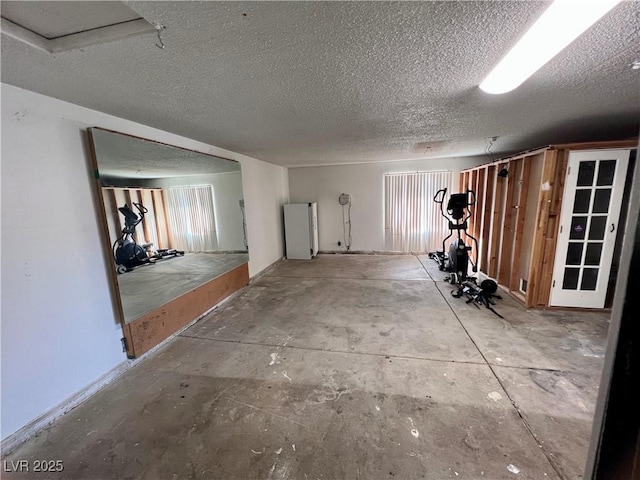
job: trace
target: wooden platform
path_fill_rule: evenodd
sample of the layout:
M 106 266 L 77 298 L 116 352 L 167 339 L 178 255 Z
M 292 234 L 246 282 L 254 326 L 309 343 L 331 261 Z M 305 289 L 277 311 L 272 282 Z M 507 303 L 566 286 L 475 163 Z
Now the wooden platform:
M 145 314 L 130 322 L 122 325 L 126 342 L 127 355 L 132 358 L 138 357 L 163 341 L 209 310 L 218 303 L 244 286 L 249 283 L 248 262 L 224 274 Z

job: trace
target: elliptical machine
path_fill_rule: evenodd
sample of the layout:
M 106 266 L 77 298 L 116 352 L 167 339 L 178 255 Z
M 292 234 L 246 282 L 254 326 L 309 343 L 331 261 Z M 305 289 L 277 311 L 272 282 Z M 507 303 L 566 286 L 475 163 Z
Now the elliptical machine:
M 137 227 L 143 220 L 145 214 L 149 211 L 142 204 L 133 202 L 134 207 L 138 210 L 138 215 L 126 204 L 117 210 L 124 216 L 125 226 L 122 231 L 122 235 L 114 243 L 113 248 L 117 274 L 122 274 L 130 271 L 139 266 L 146 264 L 153 264 L 159 259 L 184 255 L 184 251 L 180 251 L 173 249 L 160 249 L 156 251 L 152 250 L 152 243 L 146 243 L 141 245 L 136 242 L 134 235 Z
M 464 295 L 467 299 L 467 303 L 472 303 L 477 307 L 484 305 L 499 317 L 504 318 L 493 309 L 494 299 L 502 299 L 497 293 L 498 285 L 494 280 L 486 279 L 478 285 L 475 277 L 468 275 L 470 264 L 473 274 L 478 271 L 477 264 L 471 257 L 472 246 L 467 244 L 467 236 L 475 246 L 475 251 L 479 252 L 477 239 L 467 232 L 468 225 L 467 221 L 471 216 L 471 207 L 475 205 L 476 201 L 475 191 L 468 190 L 464 193 L 451 194 L 447 206 L 447 216 L 444 211 L 444 204 L 447 188 L 438 191 L 434 197 L 434 201 L 440 205 L 441 215 L 447 220 L 450 234 L 442 240 L 442 251 L 432 252 L 428 255 L 437 262 L 441 271 L 449 272 L 449 276 L 445 280 L 458 287 L 450 293 L 457 299 Z M 450 244 L 448 254 L 446 252 L 446 241 L 453 236 L 454 232 L 457 232 L 457 238 Z M 461 233 L 464 233 L 464 240 Z
M 475 205 L 476 199 L 475 192 L 468 190 L 464 193 L 451 194 L 446 208 L 449 216 L 445 215 L 443 207 L 447 191 L 447 187 L 438 191 L 434 197 L 434 201 L 440 205 L 441 215 L 447 220 L 450 234 L 442 240 L 442 251 L 431 252 L 430 256 L 435 259 L 439 266 L 439 269 L 450 273 L 448 280 L 453 284 L 460 284 L 467 279 L 470 263 L 473 273 L 477 272 L 477 263 L 473 262 L 469 253 L 473 247 L 467 244 L 466 237 L 471 238 L 478 252 L 478 244 L 477 239 L 467 232 L 468 225 L 467 221 L 471 216 L 470 206 Z M 457 238 L 450 244 L 448 254 L 446 252 L 446 241 L 453 236 L 454 232 L 457 232 Z M 466 235 L 463 241 L 462 232 Z

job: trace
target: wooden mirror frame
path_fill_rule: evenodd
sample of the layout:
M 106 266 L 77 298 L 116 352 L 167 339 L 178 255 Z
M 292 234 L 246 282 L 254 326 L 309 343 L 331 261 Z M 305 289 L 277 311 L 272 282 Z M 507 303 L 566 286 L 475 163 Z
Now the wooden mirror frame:
M 213 308 L 221 301 L 249 283 L 248 262 L 241 265 L 207 282 L 127 323 L 124 315 L 121 298 L 108 228 L 98 163 L 93 134 L 93 129 L 125 136 L 169 147 L 190 151 L 191 150 L 99 127 L 94 127 L 87 130 L 92 164 L 91 166 L 94 173 L 99 224 L 104 252 L 106 252 L 108 276 L 116 316 L 122 326 L 123 334 L 123 348 L 129 358 L 137 358 L 168 338 L 186 327 Z M 193 151 L 195 153 L 238 163 L 236 161 L 199 152 Z

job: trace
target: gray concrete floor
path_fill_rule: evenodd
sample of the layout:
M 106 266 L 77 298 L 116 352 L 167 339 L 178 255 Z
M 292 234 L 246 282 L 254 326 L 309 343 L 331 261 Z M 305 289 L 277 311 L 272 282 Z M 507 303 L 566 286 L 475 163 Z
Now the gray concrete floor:
M 188 253 L 183 256 L 171 257 L 158 261 L 154 264 L 144 265 L 117 277 L 125 320 L 127 323 L 141 316 L 199 286 L 249 261 L 249 254 L 197 253 Z
M 62 474 L 4 474 L 2 478 L 283 479 L 580 479 L 587 449 L 608 324 L 607 312 L 527 311 L 508 296 L 497 306 L 504 319 L 450 296 L 444 276 L 426 256 L 327 256 L 307 261 L 289 261 L 281 263 L 230 300 L 4 459 L 62 459 L 65 469 Z

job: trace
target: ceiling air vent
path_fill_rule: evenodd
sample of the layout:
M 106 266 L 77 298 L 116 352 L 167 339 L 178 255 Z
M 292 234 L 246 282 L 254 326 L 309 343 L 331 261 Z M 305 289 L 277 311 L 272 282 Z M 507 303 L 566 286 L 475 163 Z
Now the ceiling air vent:
M 2 1 L 0 9 L 2 33 L 48 53 L 56 53 L 152 32 L 156 30 L 154 26 L 126 5 L 118 1 L 94 1 L 88 2 L 66 1 Z

